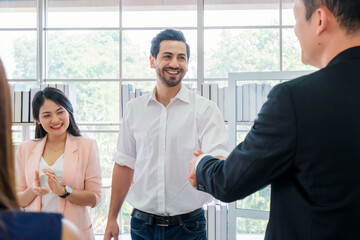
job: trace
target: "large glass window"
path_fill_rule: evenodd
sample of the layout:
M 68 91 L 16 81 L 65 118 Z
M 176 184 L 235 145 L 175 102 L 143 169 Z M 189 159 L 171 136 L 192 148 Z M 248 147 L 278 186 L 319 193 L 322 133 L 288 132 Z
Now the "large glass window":
M 36 30 L 28 30 L 24 31 L 16 30 L 5 30 L 0 32 L 0 37 L 1 41 L 0 48 L 0 56 L 6 69 L 7 77 L 10 79 L 24 79 L 28 80 L 37 78 L 37 35 Z
M 219 0 L 215 1 L 211 0 L 204 0 L 204 7 L 205 8 L 204 15 L 204 25 L 207 27 L 223 27 L 246 26 L 268 26 L 279 25 L 279 0 L 260 0 L 256 1 L 248 0 L 233 1 L 223 0 Z
M 240 72 L 273 71 L 280 71 L 279 44 L 279 29 L 218 29 L 212 30 L 205 30 L 204 51 L 205 78 L 227 78 L 228 72 Z
M 119 0 L 92 0 L 70 1 L 46 0 L 47 7 L 46 16 L 46 27 L 51 28 L 115 28 L 119 27 L 120 21 Z
M 0 2 L 0 28 L 6 28 L 4 29 L 15 28 L 37 28 L 37 0 L 18 1 L 4 0 Z
M 5 66 L 8 78 L 15 79 L 36 79 L 37 68 L 37 14 L 36 10 L 37 2 L 36 0 L 30 1 L 0 1 L 0 37 L 1 41 L 0 48 L 0 56 Z M 26 62 L 26 66 L 25 66 L 24 61 Z
M 54 31 L 50 30 L 46 32 L 47 39 L 46 60 L 46 77 L 49 79 L 119 79 L 119 32 L 114 30 L 104 31 L 95 30 L 91 31 L 75 31 L 71 30 L 65 31 Z
M 129 0 L 123 0 L 122 3 L 123 10 L 122 15 L 122 26 L 125 28 L 147 28 L 151 27 L 162 28 L 170 27 L 172 28 L 193 27 L 197 26 L 197 0 L 178 1 L 174 0 L 157 1 L 151 1 L 141 0 L 137 1 Z

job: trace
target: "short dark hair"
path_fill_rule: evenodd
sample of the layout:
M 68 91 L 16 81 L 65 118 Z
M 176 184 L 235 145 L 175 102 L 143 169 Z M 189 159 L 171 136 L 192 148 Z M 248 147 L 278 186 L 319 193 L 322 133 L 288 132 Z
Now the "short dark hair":
M 187 54 L 187 58 L 189 61 L 190 53 L 190 47 L 187 43 L 183 33 L 181 31 L 173 29 L 165 29 L 159 33 L 152 39 L 151 43 L 151 47 L 150 52 L 152 56 L 156 59 L 157 56 L 159 52 L 160 47 L 160 43 L 165 40 L 171 40 L 184 42 L 186 46 Z
M 62 91 L 56 88 L 51 87 L 47 87 L 42 90 L 37 92 L 34 97 L 32 104 L 33 111 L 32 112 L 34 120 L 39 121 L 39 112 L 42 105 L 44 104 L 45 100 L 50 100 L 66 109 L 69 114 L 69 126 L 67 130 L 68 133 L 74 136 L 81 136 L 80 131 L 75 121 L 72 105 L 70 101 Z M 47 133 L 40 124 L 39 125 L 36 121 L 35 138 L 41 138 L 47 135 Z
M 358 32 L 360 29 L 360 0 L 302 0 L 305 6 L 306 12 L 306 19 L 309 20 L 317 8 L 324 6 L 328 8 L 333 14 L 341 27 L 349 34 Z

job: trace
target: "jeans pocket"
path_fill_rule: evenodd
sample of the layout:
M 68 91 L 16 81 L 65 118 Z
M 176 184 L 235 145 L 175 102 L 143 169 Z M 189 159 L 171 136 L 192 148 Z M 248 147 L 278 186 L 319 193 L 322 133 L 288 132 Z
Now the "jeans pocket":
M 132 217 L 131 220 L 131 231 L 135 231 L 138 232 L 142 231 L 145 226 L 146 223 L 142 221 Z
M 184 231 L 190 233 L 196 234 L 204 232 L 206 229 L 206 221 L 198 221 L 194 220 L 192 221 L 184 221 L 182 225 L 181 225 Z

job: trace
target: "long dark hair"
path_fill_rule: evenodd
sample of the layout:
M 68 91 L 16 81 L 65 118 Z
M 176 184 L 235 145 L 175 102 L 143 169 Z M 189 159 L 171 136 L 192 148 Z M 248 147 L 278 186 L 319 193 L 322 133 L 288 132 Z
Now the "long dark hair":
M 19 206 L 17 202 L 17 196 L 15 188 L 15 167 L 13 155 L 12 142 L 11 127 L 12 123 L 11 112 L 11 104 L 9 87 L 4 68 L 1 59 L 0 61 L 0 117 L 0 166 L 0 210 L 8 210 L 19 209 Z
M 68 133 L 74 136 L 81 136 L 80 131 L 75 121 L 72 104 L 66 96 L 62 91 L 56 88 L 51 87 L 47 87 L 42 90 L 37 92 L 34 97 L 32 102 L 32 106 L 33 112 L 32 112 L 34 120 L 39 121 L 39 112 L 42 105 L 44 104 L 45 100 L 50 100 L 62 107 L 66 109 L 69 114 L 69 126 L 67 130 Z M 35 138 L 42 138 L 47 135 L 47 133 L 40 124 L 39 125 L 36 121 Z

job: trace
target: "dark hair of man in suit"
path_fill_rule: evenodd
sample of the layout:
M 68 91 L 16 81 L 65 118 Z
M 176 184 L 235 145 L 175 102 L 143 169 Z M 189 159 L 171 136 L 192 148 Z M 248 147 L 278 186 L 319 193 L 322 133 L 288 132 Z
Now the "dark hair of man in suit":
M 12 142 L 11 127 L 12 123 L 11 114 L 11 109 L 10 94 L 8 82 L 6 77 L 4 68 L 2 63 L 0 59 L 0 117 L 0 166 L 0 210 L 10 210 L 19 209 L 15 187 L 15 166 L 13 157 Z
M 352 34 L 360 31 L 360 0 L 302 0 L 305 6 L 306 12 L 306 20 L 310 20 L 311 16 L 312 16 L 316 9 L 322 6 L 326 6 L 332 13 L 335 17 L 339 24 L 348 34 Z
M 189 61 L 190 53 L 190 47 L 186 42 L 186 40 L 182 32 L 178 30 L 172 29 L 165 29 L 159 33 L 152 39 L 151 43 L 151 47 L 150 52 L 152 56 L 156 59 L 160 49 L 160 43 L 165 40 L 171 40 L 184 42 L 186 46 L 187 54 L 187 58 Z
M 36 121 L 35 138 L 42 138 L 48 134 L 38 122 L 39 120 L 39 112 L 42 105 L 44 104 L 45 100 L 50 100 L 66 109 L 69 114 L 69 126 L 67 130 L 68 133 L 74 136 L 81 136 L 80 131 L 75 121 L 72 105 L 70 101 L 62 91 L 56 88 L 51 87 L 47 87 L 42 90 L 36 93 L 32 102 L 33 113 L 33 117 Z

